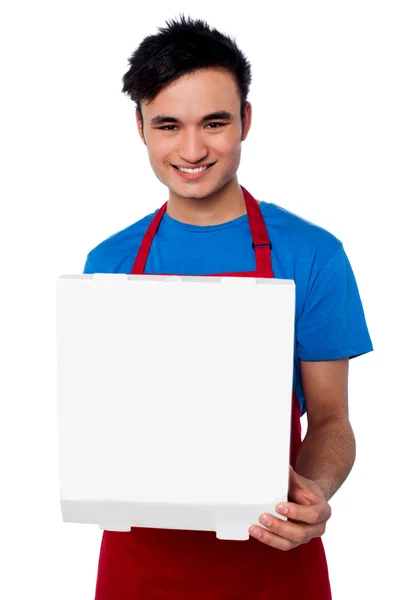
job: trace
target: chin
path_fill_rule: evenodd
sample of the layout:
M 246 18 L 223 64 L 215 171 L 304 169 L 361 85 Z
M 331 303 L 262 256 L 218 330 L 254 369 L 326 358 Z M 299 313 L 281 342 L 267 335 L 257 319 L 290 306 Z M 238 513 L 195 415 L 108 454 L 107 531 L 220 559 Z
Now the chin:
M 184 184 L 181 186 L 176 186 L 170 187 L 168 186 L 171 193 L 183 198 L 192 199 L 204 199 L 217 192 L 220 188 L 214 185 L 205 185 L 200 189 L 196 190 L 192 189 L 192 190 L 185 188 Z

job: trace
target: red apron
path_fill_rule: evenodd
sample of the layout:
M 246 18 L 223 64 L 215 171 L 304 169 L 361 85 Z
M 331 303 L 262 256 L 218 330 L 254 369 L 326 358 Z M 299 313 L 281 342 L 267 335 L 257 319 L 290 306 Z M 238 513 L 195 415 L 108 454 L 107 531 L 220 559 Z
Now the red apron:
M 250 536 L 248 541 L 218 540 L 215 532 L 175 530 L 133 527 L 129 533 L 104 531 L 100 552 L 95 600 L 301 600 L 331 600 L 331 595 L 327 564 L 321 537 L 313 538 L 307 543 L 288 551 L 283 551 L 264 544 Z M 222 274 L 217 276 L 274 277 L 272 270 L 270 244 L 265 223 L 257 201 L 241 186 L 243 190 L 256 260 L 256 271 Z M 167 206 L 166 202 L 157 212 L 143 238 L 131 274 L 143 274 L 151 245 Z M 293 391 L 292 407 L 290 463 L 294 468 L 301 441 L 300 405 Z

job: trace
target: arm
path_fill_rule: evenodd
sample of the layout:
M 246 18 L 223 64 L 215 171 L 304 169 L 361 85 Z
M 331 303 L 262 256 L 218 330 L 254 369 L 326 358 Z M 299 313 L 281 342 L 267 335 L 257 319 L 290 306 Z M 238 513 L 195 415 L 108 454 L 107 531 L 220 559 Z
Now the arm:
M 286 510 L 282 510 L 277 505 L 276 510 L 287 517 L 287 522 L 265 512 L 258 520 L 264 527 L 252 526 L 249 532 L 261 542 L 283 550 L 288 550 L 324 534 L 327 522 L 331 516 L 331 508 L 328 501 L 344 482 L 352 468 L 355 458 L 355 441 L 348 415 L 348 373 L 349 357 L 355 357 L 373 350 L 352 268 L 341 245 L 325 263 L 324 245 L 320 245 L 312 264 L 314 275 L 310 274 L 305 302 L 296 325 L 296 338 L 303 390 L 307 408 L 308 430 L 298 452 L 295 468 L 290 467 L 288 502 L 281 503 Z
M 348 417 L 348 358 L 327 361 L 301 361 L 301 374 L 308 415 L 308 430 L 298 452 L 295 469 L 290 468 L 289 502 L 281 504 L 289 509 L 285 514 L 276 507 L 277 511 L 287 515 L 288 521 L 283 521 L 267 513 L 261 516 L 259 520 L 267 529 L 262 529 L 257 526 L 250 527 L 250 534 L 264 543 L 283 550 L 289 550 L 312 539 L 321 536 L 325 531 L 327 522 L 331 516 L 331 507 L 327 502 L 348 476 L 355 460 L 355 441 Z
M 348 418 L 348 358 L 328 361 L 300 361 L 302 382 L 307 407 L 308 429 L 299 451 L 295 467 L 297 473 L 315 482 L 319 485 L 328 501 L 341 486 L 348 476 L 354 464 L 356 451 L 354 434 Z

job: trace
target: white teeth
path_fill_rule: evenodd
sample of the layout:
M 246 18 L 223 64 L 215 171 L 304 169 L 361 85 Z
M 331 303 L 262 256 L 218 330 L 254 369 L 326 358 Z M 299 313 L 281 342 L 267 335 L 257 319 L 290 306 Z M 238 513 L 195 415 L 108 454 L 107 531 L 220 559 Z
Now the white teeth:
M 180 171 L 188 173 L 196 173 L 201 172 L 207 169 L 209 167 L 205 166 L 204 167 L 193 169 L 177 167 Z

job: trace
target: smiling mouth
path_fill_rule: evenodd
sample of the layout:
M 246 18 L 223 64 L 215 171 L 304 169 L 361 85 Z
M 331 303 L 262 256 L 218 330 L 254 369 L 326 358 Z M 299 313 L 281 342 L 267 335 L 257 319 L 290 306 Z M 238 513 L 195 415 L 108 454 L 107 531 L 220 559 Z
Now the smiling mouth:
M 181 172 L 188 172 L 195 173 L 202 172 L 196 170 L 198 168 L 194 167 L 193 168 L 194 170 L 188 170 L 190 171 L 184 170 L 184 171 L 180 168 L 174 165 L 172 165 L 175 169 Z M 206 165 L 206 169 L 203 170 L 206 170 L 215 164 L 215 162 L 208 165 Z

